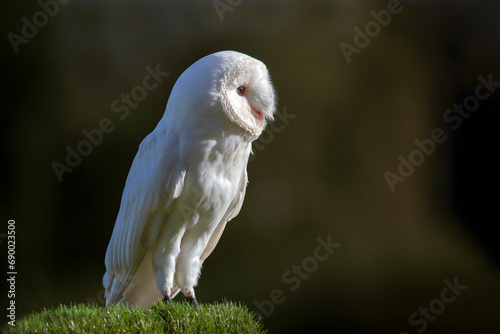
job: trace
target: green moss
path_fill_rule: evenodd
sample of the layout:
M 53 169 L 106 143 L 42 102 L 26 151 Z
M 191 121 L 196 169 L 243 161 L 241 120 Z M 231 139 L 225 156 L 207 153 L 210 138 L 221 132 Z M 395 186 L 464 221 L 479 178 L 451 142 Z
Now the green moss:
M 3 330 L 7 333 L 265 333 L 261 322 L 255 315 L 249 312 L 245 305 L 225 301 L 220 303 L 208 304 L 201 304 L 199 309 L 194 309 L 191 305 L 185 302 L 175 302 L 171 305 L 160 302 L 156 303 L 152 308 L 137 308 L 131 309 L 121 306 L 113 306 L 106 308 L 90 305 L 80 304 L 67 306 L 61 305 L 55 308 L 47 309 L 18 320 L 15 327 L 9 326 Z

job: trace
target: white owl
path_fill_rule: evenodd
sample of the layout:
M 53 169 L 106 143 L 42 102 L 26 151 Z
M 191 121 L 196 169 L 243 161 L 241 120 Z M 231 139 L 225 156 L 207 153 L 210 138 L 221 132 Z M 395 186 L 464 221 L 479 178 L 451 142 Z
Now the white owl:
M 275 95 L 266 66 L 256 59 L 234 51 L 223 51 L 206 56 L 193 64 L 180 76 L 173 88 L 163 117 L 153 131 L 143 140 L 135 157 L 128 175 L 122 197 L 120 208 L 105 258 L 106 270 L 103 280 L 107 304 L 120 304 L 150 306 L 159 298 L 169 302 L 180 290 L 193 305 L 198 306 L 194 293 L 203 262 L 214 249 L 228 221 L 239 213 L 244 199 L 247 181 L 247 166 L 252 143 L 262 132 L 268 120 L 272 119 L 275 108 Z

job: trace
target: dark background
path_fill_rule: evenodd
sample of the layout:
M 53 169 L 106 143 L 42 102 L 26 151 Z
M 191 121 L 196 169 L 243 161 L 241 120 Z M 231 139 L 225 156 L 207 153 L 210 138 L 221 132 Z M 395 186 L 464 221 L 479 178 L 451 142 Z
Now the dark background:
M 468 287 L 427 325 L 426 333 L 492 333 L 500 328 L 500 260 L 497 229 L 500 180 L 499 127 L 500 89 L 494 92 L 455 130 L 442 119 L 447 109 L 475 94 L 479 75 L 500 82 L 500 5 L 495 1 L 401 1 L 402 11 L 347 63 L 339 44 L 354 44 L 355 31 L 374 19 L 370 11 L 387 9 L 387 1 L 242 1 L 219 17 L 211 1 L 107 1 L 72 1 L 59 7 L 59 11 L 16 54 L 6 34 L 22 34 L 23 17 L 31 18 L 42 9 L 36 1 L 3 5 L 2 79 L 1 162 L 2 187 L 1 214 L 5 234 L 8 219 L 16 219 L 17 261 L 16 303 L 18 316 L 62 303 L 79 302 L 103 303 L 101 280 L 104 270 L 104 256 L 118 210 L 122 189 L 138 145 L 160 120 L 175 79 L 195 60 L 219 50 L 237 50 L 263 61 L 269 69 L 279 98 L 278 112 L 296 116 L 285 124 L 277 118 L 278 131 L 267 132 L 248 167 L 250 181 L 242 212 L 229 224 L 217 248 L 205 263 L 197 293 L 199 301 L 208 303 L 226 298 L 246 303 L 252 311 L 277 288 L 287 299 L 262 320 L 271 333 L 300 333 L 322 329 L 338 333 L 393 333 L 423 331 L 423 325 L 409 324 L 410 315 L 440 298 L 445 279 Z M 59 183 L 51 164 L 55 161 L 64 163 L 67 144 L 74 149 L 83 138 L 82 130 L 96 129 L 103 118 L 110 118 L 116 127 Z M 414 141 L 429 138 L 434 128 L 442 128 L 448 138 L 392 192 L 383 173 L 397 173 L 400 155 L 407 159 L 417 147 Z M 121 121 L 111 110 L 110 103 L 142 83 L 146 66 L 157 67 L 171 74 Z M 319 239 L 329 237 L 341 246 L 325 261 L 319 263 L 294 292 L 281 275 L 313 255 Z M 5 237 L 2 233 L 2 251 L 6 255 Z

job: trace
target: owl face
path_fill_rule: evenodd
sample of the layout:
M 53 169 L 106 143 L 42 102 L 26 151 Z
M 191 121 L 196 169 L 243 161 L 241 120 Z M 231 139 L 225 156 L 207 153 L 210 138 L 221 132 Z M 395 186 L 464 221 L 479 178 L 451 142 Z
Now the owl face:
M 239 54 L 234 62 L 223 71 L 223 76 L 220 81 L 219 92 L 222 105 L 225 113 L 231 121 L 244 130 L 256 136 L 260 135 L 266 124 L 266 120 L 272 120 L 275 109 L 275 97 L 274 90 L 266 67 L 262 62 L 245 55 Z

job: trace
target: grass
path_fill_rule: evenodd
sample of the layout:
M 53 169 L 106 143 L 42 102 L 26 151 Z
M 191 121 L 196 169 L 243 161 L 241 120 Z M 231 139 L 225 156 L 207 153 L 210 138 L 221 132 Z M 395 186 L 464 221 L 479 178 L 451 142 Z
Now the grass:
M 151 308 L 140 307 L 131 309 L 121 306 L 112 306 L 107 308 L 84 304 L 79 304 L 67 306 L 61 305 L 55 308 L 46 309 L 16 321 L 16 327 L 8 326 L 4 329 L 5 333 L 266 333 L 259 318 L 250 312 L 245 305 L 224 301 L 220 303 L 208 304 L 201 304 L 198 310 L 186 302 L 174 302 L 172 306 L 159 301 Z

